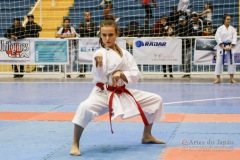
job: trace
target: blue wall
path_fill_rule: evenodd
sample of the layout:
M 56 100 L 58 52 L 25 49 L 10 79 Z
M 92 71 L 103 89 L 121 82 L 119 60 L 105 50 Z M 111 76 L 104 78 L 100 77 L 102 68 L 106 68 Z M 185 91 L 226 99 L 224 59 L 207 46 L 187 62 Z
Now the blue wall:
M 23 21 L 25 16 L 29 13 L 30 9 L 30 7 L 34 5 L 35 0 L 0 0 L 0 37 L 3 37 L 4 33 L 6 33 L 7 29 L 13 25 L 13 18 L 20 18 L 21 21 Z
M 217 26 L 221 25 L 222 21 L 222 17 L 223 13 L 232 13 L 232 25 L 238 28 L 238 0 L 214 0 L 210 1 L 204 0 L 190 0 L 190 7 L 191 11 L 202 12 L 204 9 L 204 5 L 207 1 L 213 3 L 214 7 L 213 18 L 213 25 Z M 120 27 L 124 27 L 131 21 L 136 21 L 143 25 L 144 23 L 145 10 L 143 9 L 141 4 L 141 0 L 136 1 L 134 0 L 114 0 L 114 7 L 110 13 L 121 18 L 119 22 Z M 70 12 L 69 16 L 71 19 L 71 23 L 76 27 L 78 27 L 80 22 L 84 21 L 83 14 L 86 11 L 91 11 L 92 15 L 92 20 L 99 24 L 102 19 L 103 21 L 103 8 L 96 7 L 99 5 L 100 1 L 94 0 L 83 1 L 75 0 L 75 4 L 74 7 L 70 7 Z M 154 16 L 150 21 L 152 25 L 159 19 L 161 15 L 169 15 L 173 6 L 177 6 L 179 0 L 167 0 L 163 1 L 157 0 L 157 8 L 152 8 Z
M 30 7 L 34 5 L 34 0 L 0 0 L 0 14 L 1 12 L 0 21 L 0 37 L 3 37 L 3 35 L 6 31 L 13 23 L 13 18 L 18 17 L 23 21 L 23 17 L 30 11 Z M 141 4 L 141 0 L 136 1 L 134 0 L 114 0 L 114 7 L 110 13 L 121 18 L 118 23 L 121 28 L 126 27 L 130 21 L 137 21 L 140 25 L 144 25 L 145 10 L 143 9 Z M 84 21 L 83 14 L 86 11 L 91 11 L 92 15 L 92 20 L 97 22 L 98 26 L 103 19 L 103 8 L 97 7 L 102 0 L 75 0 L 74 7 L 70 7 L 70 11 L 69 16 L 71 20 L 72 25 L 76 28 L 78 28 L 80 23 Z M 217 26 L 221 25 L 222 21 L 222 17 L 223 13 L 232 13 L 232 26 L 239 27 L 238 20 L 239 19 L 238 12 L 238 0 L 210 0 L 214 4 L 213 21 L 213 25 Z M 170 11 L 173 6 L 177 6 L 179 0 L 164 0 L 162 3 L 162 0 L 157 0 L 157 9 L 152 8 L 154 17 L 150 21 L 151 26 L 159 19 L 161 15 L 169 15 Z M 189 7 L 192 11 L 201 12 L 204 10 L 204 4 L 210 1 L 204 0 L 190 0 L 191 3 Z

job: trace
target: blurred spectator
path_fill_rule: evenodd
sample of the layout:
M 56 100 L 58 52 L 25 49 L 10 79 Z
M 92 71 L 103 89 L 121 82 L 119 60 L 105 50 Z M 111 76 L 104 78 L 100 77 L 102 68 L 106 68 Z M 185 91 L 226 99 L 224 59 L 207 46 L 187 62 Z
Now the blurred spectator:
M 182 11 L 189 14 L 190 12 L 190 10 L 188 8 L 190 1 L 191 0 L 179 0 L 178 7 L 177 11 L 178 9 L 178 11 Z
M 25 28 L 21 26 L 20 18 L 14 18 L 14 23 L 10 28 L 9 27 L 7 31 L 4 35 L 5 38 L 8 38 L 13 40 L 16 41 L 19 39 L 21 39 L 25 38 Z M 25 75 L 21 74 L 15 74 L 18 73 L 18 69 L 17 65 L 12 65 L 13 70 L 15 73 L 13 78 L 21 78 Z M 24 65 L 20 65 L 20 73 L 23 73 L 24 71 Z
M 91 21 L 91 15 L 90 11 L 86 11 L 85 13 L 84 11 L 84 16 L 85 22 L 80 23 L 79 30 L 80 37 L 92 37 L 96 36 L 96 31 L 97 31 L 96 27 L 96 23 Z
M 184 37 L 191 36 L 191 28 L 189 24 L 186 16 L 180 16 L 179 18 L 179 22 L 176 29 L 176 35 L 180 37 Z
M 153 31 L 154 36 L 158 36 L 156 37 L 160 36 L 163 36 L 164 30 L 166 26 L 168 26 L 167 22 L 167 18 L 164 14 L 163 16 L 161 16 L 159 20 L 155 24 L 152 31 Z
M 32 38 L 39 37 L 39 32 L 42 31 L 42 27 L 41 27 L 36 23 L 34 21 L 34 15 L 30 14 L 28 16 L 27 14 L 28 21 L 25 28 L 26 29 L 25 32 L 25 37 L 28 38 Z
M 129 37 L 138 37 L 139 36 L 140 26 L 139 28 L 139 23 L 135 21 L 131 21 L 127 27 L 124 32 L 124 36 Z
M 28 38 L 38 38 L 39 36 L 39 32 L 42 31 L 42 27 L 38 25 L 38 24 L 34 22 L 34 16 L 33 14 L 29 14 L 28 16 L 27 14 L 27 18 L 28 22 L 26 23 L 25 30 L 25 37 Z M 43 66 L 45 65 L 39 65 L 36 67 L 41 68 L 45 67 Z M 32 71 L 36 70 L 36 68 L 33 70 Z
M 152 26 L 145 25 L 141 30 L 140 35 L 142 37 L 152 37 L 153 35 L 152 30 Z
M 74 28 L 75 27 L 70 26 L 70 20 L 69 18 L 65 18 L 63 21 L 63 27 L 61 27 L 58 31 L 56 35 L 56 38 L 63 38 L 61 39 L 68 38 L 72 38 L 76 37 L 76 32 Z M 75 43 L 73 42 L 76 42 L 72 39 L 73 40 L 69 40 L 69 63 L 71 64 L 66 65 L 67 70 L 66 71 L 67 73 L 71 72 L 72 72 L 73 64 L 74 64 L 75 54 Z M 65 70 L 65 65 L 62 66 L 63 70 L 64 72 Z M 71 78 L 72 77 L 68 74 L 67 74 L 67 78 Z
M 201 17 L 205 24 L 208 24 L 212 22 L 212 19 L 213 7 L 212 3 L 207 2 L 205 5 L 205 11 L 204 11 L 201 13 L 199 13 L 199 17 Z
M 91 21 L 91 13 L 90 11 L 86 11 L 85 13 L 84 11 L 84 16 L 85 22 L 80 23 L 79 30 L 80 37 L 95 37 L 97 34 L 97 30 L 96 23 Z M 87 69 L 87 65 L 81 65 L 81 67 L 80 72 L 81 72 L 85 73 Z M 80 78 L 84 78 L 85 76 L 85 74 L 80 74 L 79 76 Z
M 149 25 L 149 19 L 152 18 L 153 18 L 152 11 L 150 3 L 151 0 L 142 0 L 142 6 L 145 10 L 146 14 L 145 19 L 145 25 Z M 153 5 L 154 3 L 154 8 L 157 8 L 156 1 L 154 0 L 152 0 Z M 136 1 L 138 0 L 134 0 Z
M 201 20 L 196 12 L 192 12 L 191 16 L 192 18 L 190 21 L 190 26 L 192 31 L 192 35 L 195 36 L 202 36 L 203 30 L 203 21 Z
M 214 34 L 214 30 L 212 29 L 211 25 L 207 24 L 204 28 L 203 30 L 203 34 L 201 35 L 206 36 L 212 36 Z
M 190 77 L 191 63 L 191 43 L 190 39 L 184 38 L 182 40 L 182 58 L 183 70 L 185 73 L 182 78 L 192 78 Z M 189 24 L 186 16 L 181 16 L 179 19 L 179 23 L 176 30 L 177 36 L 182 37 L 186 37 L 191 36 L 192 30 L 190 25 Z
M 105 6 L 103 14 L 104 18 L 106 15 L 111 15 L 110 12 L 113 7 L 113 3 L 112 0 L 102 0 L 102 2 L 98 5 L 101 6 Z M 118 18 L 112 15 L 114 18 L 115 22 L 117 22 L 121 19 L 119 18 Z
M 173 37 L 174 36 L 173 29 L 171 26 L 167 26 L 166 28 L 165 26 L 164 33 L 164 37 Z M 170 78 L 174 78 L 173 77 L 172 73 L 171 75 L 173 66 L 171 65 L 163 65 L 162 68 L 163 66 L 164 77 L 167 77 L 166 70 L 166 68 L 167 66 L 170 74 Z
M 205 11 L 204 11 L 201 13 L 199 13 L 199 17 L 203 20 L 203 36 L 207 36 L 212 35 L 213 31 L 212 30 L 211 23 L 212 21 L 213 7 L 212 3 L 207 2 L 205 5 Z
M 176 27 L 178 23 L 179 19 L 180 14 L 179 16 L 180 13 L 177 9 L 177 7 L 172 7 L 172 12 L 170 12 L 169 21 L 169 25 L 172 27 Z

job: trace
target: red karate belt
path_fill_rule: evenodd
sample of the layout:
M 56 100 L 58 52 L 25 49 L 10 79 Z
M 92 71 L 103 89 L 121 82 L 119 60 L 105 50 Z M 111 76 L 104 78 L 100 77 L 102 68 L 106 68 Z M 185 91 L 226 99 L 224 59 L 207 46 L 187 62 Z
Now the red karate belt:
M 107 90 L 112 92 L 110 96 L 109 103 L 109 112 L 110 124 L 111 132 L 113 133 L 111 118 L 113 109 L 112 110 L 113 97 L 115 93 L 117 94 L 126 93 L 130 95 L 134 100 L 137 105 L 139 111 L 142 119 L 144 123 L 145 126 L 148 126 L 149 124 L 145 115 L 140 105 L 136 100 L 132 94 L 125 88 L 125 85 L 121 86 L 114 87 L 112 86 L 107 86 Z M 104 89 L 104 84 L 102 83 L 97 83 L 96 86 L 102 89 L 103 91 Z

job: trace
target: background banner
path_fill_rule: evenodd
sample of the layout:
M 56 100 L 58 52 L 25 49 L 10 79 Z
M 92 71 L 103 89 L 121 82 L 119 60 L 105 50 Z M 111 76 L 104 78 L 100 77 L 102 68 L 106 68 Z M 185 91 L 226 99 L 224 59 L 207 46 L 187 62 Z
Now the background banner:
M 68 40 L 54 40 L 56 39 L 48 41 L 40 40 L 36 40 L 34 41 L 35 55 L 35 61 L 36 63 L 47 64 L 68 64 L 69 62 L 68 54 L 69 56 L 68 47 Z
M 30 38 L 22 39 L 15 41 L 9 39 L 1 38 L 0 39 L 0 63 L 3 64 L 68 64 L 68 42 L 67 40 L 57 39 L 32 39 Z
M 194 64 L 199 65 L 215 65 L 217 56 L 216 58 L 217 51 L 215 45 L 216 47 L 217 43 L 216 40 L 212 38 L 213 39 L 196 39 L 195 42 L 194 59 Z M 236 64 L 240 64 L 240 40 L 239 38 L 236 45 L 233 49 L 232 52 L 234 59 L 234 63 Z
M 79 62 L 81 63 L 88 64 L 92 64 L 92 60 L 93 54 L 94 54 L 96 50 L 100 48 L 99 42 L 99 38 L 81 38 L 83 39 L 79 39 Z M 126 40 L 122 38 L 117 38 L 116 43 L 117 41 L 118 46 L 121 48 L 126 49 Z
M 135 38 L 133 42 L 133 55 L 138 65 L 139 64 L 161 64 L 178 65 L 182 64 L 182 41 L 181 39 L 173 38 Z

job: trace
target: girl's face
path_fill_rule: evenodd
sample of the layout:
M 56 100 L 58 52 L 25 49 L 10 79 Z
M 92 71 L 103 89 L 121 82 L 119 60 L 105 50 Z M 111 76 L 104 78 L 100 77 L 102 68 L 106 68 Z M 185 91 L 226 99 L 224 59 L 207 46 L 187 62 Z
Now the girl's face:
M 113 49 L 115 45 L 115 41 L 118 36 L 117 35 L 117 31 L 116 33 L 115 27 L 111 26 L 103 26 L 105 27 L 101 27 L 101 37 L 103 42 L 106 48 L 107 47 L 111 48 Z
M 225 26 L 226 25 L 230 25 L 231 21 L 231 17 L 229 16 L 227 16 L 224 21 Z

